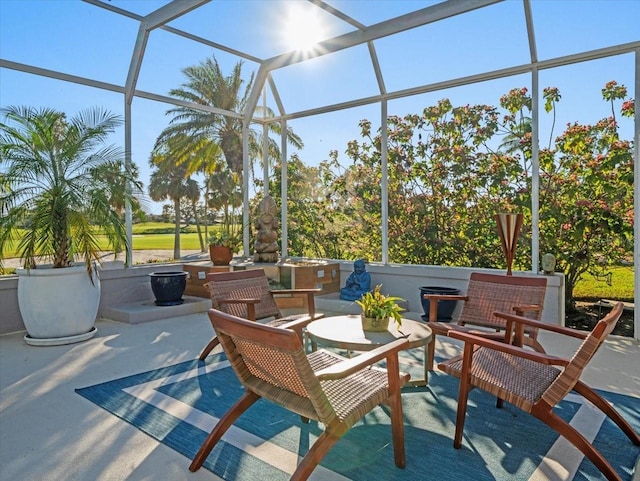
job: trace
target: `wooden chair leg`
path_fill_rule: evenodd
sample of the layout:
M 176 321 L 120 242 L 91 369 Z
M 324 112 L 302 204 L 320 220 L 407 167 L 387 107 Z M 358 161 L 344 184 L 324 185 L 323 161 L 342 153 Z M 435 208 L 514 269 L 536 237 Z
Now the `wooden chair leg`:
M 204 361 L 206 358 L 210 353 L 219 343 L 218 337 L 214 337 L 207 345 L 203 350 L 199 356 L 199 360 Z
M 402 468 L 406 468 L 406 459 L 404 437 L 404 429 L 402 409 L 402 402 L 400 398 L 400 392 L 396 395 L 394 395 L 389 399 L 393 447 L 394 451 L 394 461 L 397 467 Z
M 425 361 L 428 370 L 433 372 L 434 368 L 435 347 L 436 341 L 436 334 L 434 333 L 431 340 L 427 346 L 427 358 Z
M 469 343 L 465 343 L 463 358 L 464 356 L 460 380 L 458 399 L 458 406 L 456 418 L 456 427 L 453 445 L 455 449 L 459 449 L 462 444 L 462 440 L 469 390 L 470 392 L 470 384 L 471 368 L 473 352 L 473 345 Z
M 304 334 L 302 326 L 299 326 L 292 329 L 295 331 L 298 336 L 303 346 L 305 346 L 305 334 Z
M 315 468 L 333 446 L 340 438 L 340 436 L 325 430 L 311 447 L 298 466 L 296 470 L 290 479 L 290 481 L 306 481 L 308 478 Z
M 460 387 L 458 399 L 458 406 L 456 420 L 456 427 L 453 445 L 455 449 L 460 449 L 462 444 L 462 438 L 466 413 L 468 390 L 466 383 L 461 382 Z
M 621 481 L 620 477 L 610 464 L 583 435 L 552 411 L 548 410 L 543 412 L 532 412 L 533 415 L 542 421 L 570 442 L 577 448 L 594 464 L 609 481 Z
M 200 468 L 208 456 L 215 445 L 237 418 L 260 398 L 257 394 L 247 391 L 223 416 L 218 422 L 206 439 L 193 459 L 188 469 L 193 472 Z
M 640 436 L 620 414 L 616 409 L 611 406 L 608 402 L 592 389 L 581 381 L 578 381 L 574 387 L 574 390 L 592 403 L 611 419 L 627 436 L 635 445 L 640 445 Z
M 401 396 L 401 385 L 399 377 L 400 368 L 397 354 L 392 356 L 387 357 L 387 371 L 389 387 L 389 397 L 386 399 L 390 409 L 390 414 L 394 455 L 394 463 L 400 468 L 406 467 L 406 460 L 404 438 L 404 431 L 402 401 Z

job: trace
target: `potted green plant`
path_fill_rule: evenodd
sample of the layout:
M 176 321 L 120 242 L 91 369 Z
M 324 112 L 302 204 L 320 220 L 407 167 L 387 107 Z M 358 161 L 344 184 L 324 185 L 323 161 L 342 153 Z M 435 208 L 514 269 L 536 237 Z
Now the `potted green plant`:
M 402 321 L 401 314 L 404 310 L 397 302 L 405 300 L 399 297 L 385 295 L 381 292 L 382 284 L 376 285 L 373 290 L 362 295 L 360 299 L 355 301 L 362 309 L 361 319 L 362 319 L 363 330 L 381 332 L 387 330 L 390 318 L 394 319 L 399 327 Z
M 0 212 L 0 261 L 8 251 L 18 252 L 23 268 L 15 270 L 18 277 L 18 304 L 27 332 L 25 339 L 29 344 L 40 345 L 65 344 L 92 338 L 96 331 L 94 324 L 100 299 L 100 281 L 97 268 L 102 250 L 129 249 L 124 221 L 112 199 L 122 200 L 122 183 L 131 182 L 134 187 L 139 187 L 129 169 L 124 167 L 124 150 L 103 144 L 121 122 L 120 117 L 98 108 L 83 111 L 68 120 L 64 113 L 50 108 L 12 107 L 0 109 Z
M 208 238 L 210 258 L 214 265 L 228 265 L 242 244 L 242 233 L 241 224 L 234 222 L 234 216 L 229 214 L 224 216 L 223 221 L 218 227 L 210 232 Z

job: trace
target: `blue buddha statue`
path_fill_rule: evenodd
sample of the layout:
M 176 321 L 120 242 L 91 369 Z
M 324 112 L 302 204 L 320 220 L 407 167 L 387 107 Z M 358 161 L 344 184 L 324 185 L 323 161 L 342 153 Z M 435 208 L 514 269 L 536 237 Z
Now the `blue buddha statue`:
M 371 291 L 371 278 L 370 273 L 366 272 L 365 263 L 363 260 L 356 260 L 354 263 L 354 271 L 349 276 L 346 281 L 345 287 L 341 288 L 340 295 L 340 299 L 352 301 L 360 299 L 363 294 Z

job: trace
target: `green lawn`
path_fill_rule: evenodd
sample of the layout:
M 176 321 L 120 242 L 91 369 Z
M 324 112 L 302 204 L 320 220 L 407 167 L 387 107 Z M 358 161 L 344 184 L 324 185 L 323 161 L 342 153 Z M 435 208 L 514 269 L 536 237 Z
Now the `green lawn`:
M 632 266 L 627 267 L 621 266 L 612 268 L 611 286 L 603 279 L 597 279 L 590 275 L 585 275 L 581 281 L 575 287 L 573 296 L 577 299 L 583 299 L 596 300 L 604 298 L 633 302 L 634 298 L 634 270 Z
M 174 246 L 174 225 L 165 223 L 143 223 L 133 225 L 133 250 L 145 250 L 158 249 L 173 250 Z M 181 250 L 200 250 L 200 245 L 199 240 L 195 226 L 190 225 L 186 227 L 182 227 L 180 238 Z M 209 231 L 220 227 L 208 226 Z M 204 237 L 204 228 L 202 228 L 202 233 Z M 207 242 L 205 237 L 204 242 Z
M 153 250 L 158 249 L 173 250 L 174 246 L 174 233 L 169 234 L 133 234 L 133 250 Z M 200 246 L 197 233 L 183 234 L 180 235 L 180 242 L 181 250 L 199 250 Z

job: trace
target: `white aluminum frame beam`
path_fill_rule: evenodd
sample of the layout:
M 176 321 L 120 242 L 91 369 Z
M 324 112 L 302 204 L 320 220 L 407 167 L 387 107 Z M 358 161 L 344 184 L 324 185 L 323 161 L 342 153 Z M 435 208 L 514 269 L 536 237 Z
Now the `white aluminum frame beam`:
M 535 275 L 539 270 L 540 248 L 539 220 L 540 179 L 539 158 L 539 72 L 537 65 L 537 47 L 535 39 L 535 32 L 530 0 L 523 0 L 523 4 L 530 55 L 530 61 L 532 65 L 531 75 L 532 119 L 532 148 L 531 155 L 532 169 L 531 176 L 532 180 L 531 201 L 531 254 L 531 270 Z M 562 313 L 564 313 L 564 304 L 561 308 Z
M 209 2 L 211 0 L 175 0 L 170 3 L 152 12 L 141 20 L 137 37 L 125 85 L 126 102 L 131 103 L 137 82 L 144 54 L 149 33 L 153 30 Z
M 263 59 L 261 59 L 252 55 L 209 40 L 173 27 L 162 25 L 157 28 L 188 39 L 237 56 L 257 63 L 261 63 Z M 88 3 L 96 6 L 141 22 L 144 17 L 129 11 L 114 6 L 101 0 L 81 0 Z
M 55 79 L 114 92 L 124 94 L 125 90 L 124 86 L 121 86 L 105 82 L 95 80 L 84 77 L 64 73 L 8 60 L 0 59 L 0 68 L 5 68 L 44 77 Z
M 361 31 L 365 31 L 368 27 L 340 11 L 321 0 L 308 0 L 308 1 L 343 21 L 357 28 Z M 375 47 L 372 41 L 368 41 L 367 44 L 372 62 L 374 71 L 380 92 L 382 94 L 386 93 L 386 90 L 382 73 Z
M 637 218 L 640 208 L 640 115 L 638 115 L 638 103 L 636 99 L 636 106 L 634 126 L 635 130 L 634 141 L 634 211 L 635 215 L 634 232 L 634 303 L 636 304 L 640 298 L 640 223 Z M 635 51 L 635 98 L 637 99 L 640 92 L 640 46 Z M 636 340 L 640 340 L 640 308 L 636 305 L 634 310 L 634 336 Z
M 256 76 L 253 89 L 248 98 L 245 115 L 248 117 L 252 115 L 256 107 L 263 86 L 269 73 L 274 70 L 314 58 L 366 43 L 371 41 L 418 27 L 460 14 L 501 2 L 502 0 L 448 0 L 447 2 L 441 3 L 375 24 L 363 31 L 359 30 L 319 42 L 314 52 L 308 55 L 302 55 L 297 51 L 293 51 L 265 60 L 260 67 Z
M 189 12 L 211 0 L 175 0 L 152 12 L 141 20 L 131 60 L 125 85 L 124 104 L 125 120 L 124 124 L 125 138 L 125 166 L 128 170 L 132 163 L 131 155 L 132 149 L 131 116 L 131 107 L 149 34 L 152 30 L 162 26 L 166 23 Z M 125 221 L 128 245 L 132 247 L 132 209 L 128 194 L 125 200 Z M 127 254 L 126 265 L 130 268 L 133 264 L 132 251 L 130 247 Z M 131 186 L 127 183 L 126 190 L 127 194 L 131 193 Z

